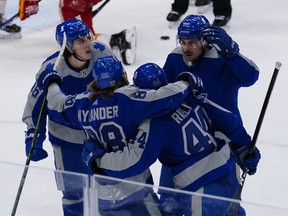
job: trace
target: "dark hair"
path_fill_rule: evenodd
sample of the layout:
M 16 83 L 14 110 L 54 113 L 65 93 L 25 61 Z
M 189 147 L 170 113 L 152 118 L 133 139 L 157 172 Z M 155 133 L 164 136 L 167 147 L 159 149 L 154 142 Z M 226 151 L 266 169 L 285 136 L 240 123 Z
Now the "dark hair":
M 129 85 L 129 82 L 126 75 L 124 75 L 121 80 L 117 83 L 117 85 L 111 88 L 103 89 L 99 89 L 95 80 L 89 83 L 87 87 L 89 91 L 90 89 L 91 91 L 91 92 L 89 96 L 90 99 L 92 99 L 98 96 L 102 96 L 103 99 L 107 99 L 113 95 L 115 90 L 124 86 Z
M 71 56 L 72 56 L 72 52 L 70 51 L 65 47 L 63 54 L 63 56 L 66 60 L 67 59 Z

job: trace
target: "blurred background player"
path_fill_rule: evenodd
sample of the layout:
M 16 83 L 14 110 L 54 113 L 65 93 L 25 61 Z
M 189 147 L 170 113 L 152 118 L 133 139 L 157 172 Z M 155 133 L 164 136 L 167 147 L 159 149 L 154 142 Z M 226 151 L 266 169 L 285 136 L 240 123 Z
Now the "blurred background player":
M 185 14 L 187 12 L 190 2 L 189 0 L 174 0 L 174 1 L 171 5 L 171 12 L 169 12 L 166 19 L 171 22 L 176 22 L 180 20 L 181 16 Z M 212 1 L 210 0 L 196 0 L 195 2 L 195 6 L 198 7 L 198 13 L 202 13 L 204 11 L 204 7 L 207 8 L 210 6 Z
M 215 17 L 213 23 L 213 25 L 221 26 L 225 26 L 229 22 L 231 18 L 232 12 L 231 0 L 196 0 L 195 5 L 198 9 L 198 13 L 203 13 L 209 8 L 210 8 L 212 1 L 213 3 L 213 13 Z M 175 0 L 172 4 L 171 12 L 169 12 L 166 19 L 170 22 L 170 27 L 174 26 L 173 24 L 177 23 L 183 15 L 187 12 L 189 5 L 189 0 Z
M 226 26 L 230 20 L 232 15 L 232 11 L 231 0 L 213 0 L 213 11 L 215 18 L 213 22 L 213 25 L 216 25 L 222 27 L 222 26 Z
M 5 0 L 0 0 L 0 24 L 1 28 L 0 33 L 0 39 L 18 39 L 22 38 L 21 31 L 21 27 L 15 24 L 9 23 L 6 25 L 2 27 L 3 23 L 4 24 L 6 20 L 4 13 L 5 15 L 5 9 L 7 1 Z
M 85 22 L 91 30 L 97 40 L 106 44 L 109 44 L 114 53 L 125 65 L 129 65 L 134 63 L 136 56 L 136 28 L 134 27 L 127 29 L 122 30 L 121 32 L 110 35 L 106 34 L 102 34 L 96 33 L 93 27 L 93 14 L 92 12 L 93 6 L 102 1 L 103 0 L 60 0 L 59 4 L 60 10 L 60 17 L 62 21 L 63 21 L 80 16 L 81 20 Z

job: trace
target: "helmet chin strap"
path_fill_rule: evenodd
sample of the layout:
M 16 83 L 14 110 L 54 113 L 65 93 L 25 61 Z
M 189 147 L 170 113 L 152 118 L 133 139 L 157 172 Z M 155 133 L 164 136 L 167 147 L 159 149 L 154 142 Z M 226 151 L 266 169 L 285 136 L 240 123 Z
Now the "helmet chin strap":
M 73 49 L 68 46 L 66 48 L 68 49 L 72 56 L 73 56 L 78 60 L 82 62 L 86 62 L 87 60 L 84 59 L 77 55 Z
M 88 60 L 83 59 L 79 56 L 76 55 L 74 51 L 73 51 L 72 55 L 78 60 L 82 62 L 86 62 Z

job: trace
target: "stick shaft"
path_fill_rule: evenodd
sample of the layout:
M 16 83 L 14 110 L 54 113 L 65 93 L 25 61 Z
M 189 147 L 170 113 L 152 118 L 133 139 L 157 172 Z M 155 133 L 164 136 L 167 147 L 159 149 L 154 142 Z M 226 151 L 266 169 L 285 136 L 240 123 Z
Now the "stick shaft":
M 94 17 L 97 13 L 101 11 L 102 9 L 110 0 L 106 0 L 105 2 L 101 4 L 98 8 L 93 11 L 92 12 L 92 16 Z
M 276 79 L 278 75 L 280 68 L 283 65 L 279 62 L 276 62 L 275 68 L 266 94 L 265 99 L 263 103 L 262 107 L 258 120 L 255 131 L 253 136 L 252 143 L 250 150 L 250 152 L 251 154 L 256 144 L 258 137 L 262 124 L 264 118 L 269 102 L 272 92 L 273 89 L 276 81 Z
M 11 216 L 14 216 L 16 212 L 20 198 L 24 185 L 29 168 L 29 166 L 33 152 L 35 143 L 37 138 L 40 126 L 41 121 L 42 121 L 44 109 L 45 109 L 46 101 L 46 97 L 45 95 L 42 103 L 41 108 L 37 122 L 35 131 L 32 139 L 32 143 L 30 148 L 29 153 L 26 159 L 25 166 L 20 182 L 17 193 L 14 203 L 12 211 Z
M 43 100 L 39 114 L 35 130 L 32 140 L 31 146 L 29 152 L 29 153 L 26 159 L 25 166 L 20 182 L 17 193 L 14 203 L 12 211 L 11 216 L 14 216 L 16 212 L 20 198 L 24 185 L 29 168 L 29 165 L 31 160 L 32 154 L 33 156 L 34 147 L 39 131 L 41 122 L 43 118 L 44 109 L 46 108 L 46 96 L 48 95 L 45 95 L 43 99 Z M 66 46 L 67 38 L 65 33 L 64 31 L 63 43 L 61 47 L 61 49 L 57 58 L 54 65 L 53 70 L 56 70 L 56 66 L 57 67 L 62 56 Z
M 254 133 L 252 141 L 250 148 L 249 153 L 253 153 L 253 149 L 255 148 L 257 140 L 261 127 L 269 102 L 270 96 L 271 98 L 272 91 L 274 87 L 280 68 L 282 64 L 280 62 L 276 62 L 276 63 L 272 77 L 270 81 L 270 82 L 262 107 L 257 123 Z M 236 199 L 240 199 L 241 198 L 241 194 L 245 181 L 247 175 L 247 171 L 242 174 L 243 181 L 242 179 L 242 185 L 240 186 L 240 190 L 238 191 Z

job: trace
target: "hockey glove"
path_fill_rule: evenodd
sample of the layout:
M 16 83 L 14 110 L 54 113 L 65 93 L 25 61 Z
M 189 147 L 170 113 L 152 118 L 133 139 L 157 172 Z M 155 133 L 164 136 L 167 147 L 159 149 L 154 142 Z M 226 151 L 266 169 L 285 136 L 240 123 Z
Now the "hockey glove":
M 249 175 L 253 175 L 255 174 L 257 170 L 257 166 L 261 157 L 261 155 L 259 149 L 256 147 L 255 146 L 252 153 L 249 153 L 249 146 L 245 146 L 238 148 L 236 148 L 232 145 L 234 144 L 230 144 L 231 151 L 235 158 L 237 163 L 244 172 L 246 171 Z
M 54 83 L 55 81 L 59 86 L 62 82 L 62 78 L 60 74 L 56 71 L 52 69 L 52 66 L 47 66 L 45 70 L 40 74 L 37 80 L 37 84 L 39 88 L 45 91 L 47 91 L 50 84 Z
M 101 158 L 106 152 L 106 151 L 101 145 L 101 144 L 94 140 L 88 139 L 87 138 L 84 142 L 84 145 L 82 153 L 82 159 L 86 166 L 94 173 L 99 173 L 99 170 L 96 163 L 95 159 L 97 158 Z
M 239 53 L 239 48 L 238 44 L 234 41 L 232 39 L 226 32 L 225 30 L 220 27 L 214 25 L 204 29 L 203 34 L 203 39 L 214 47 L 222 58 L 224 58 L 228 59 L 233 57 Z
M 186 81 L 190 83 L 190 91 L 195 95 L 200 95 L 204 88 L 203 83 L 200 77 L 190 72 L 183 72 L 178 75 L 177 79 L 180 80 Z
M 38 134 L 37 138 L 35 140 L 34 147 L 31 156 L 31 160 L 34 161 L 38 161 L 46 158 L 47 156 L 48 158 L 48 154 L 43 148 L 43 143 L 45 139 L 45 135 Z M 30 128 L 26 133 L 25 138 L 25 142 L 26 146 L 25 148 L 26 156 L 28 157 L 32 143 L 35 130 L 34 128 Z
M 39 5 L 38 7 L 39 0 L 20 0 L 19 3 L 19 16 L 20 20 L 24 20 L 30 16 L 34 14 L 38 14 L 37 13 L 39 9 Z

